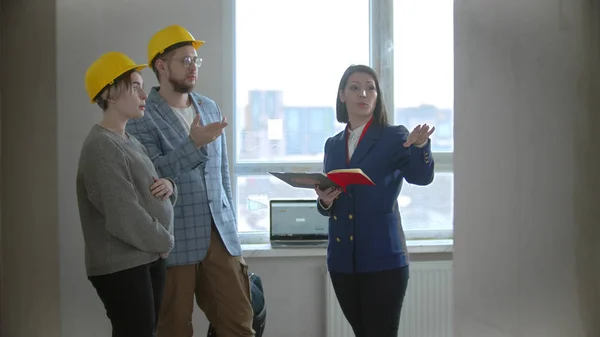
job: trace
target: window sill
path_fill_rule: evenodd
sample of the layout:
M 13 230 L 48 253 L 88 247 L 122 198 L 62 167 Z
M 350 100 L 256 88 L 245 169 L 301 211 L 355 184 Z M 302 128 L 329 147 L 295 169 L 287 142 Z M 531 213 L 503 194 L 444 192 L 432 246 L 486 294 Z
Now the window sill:
M 272 248 L 270 244 L 242 244 L 243 254 L 245 258 L 259 258 L 282 257 L 313 257 L 326 256 L 326 248 Z M 446 240 L 413 240 L 407 241 L 408 250 L 410 254 L 437 253 L 453 253 L 453 240 L 448 239 Z

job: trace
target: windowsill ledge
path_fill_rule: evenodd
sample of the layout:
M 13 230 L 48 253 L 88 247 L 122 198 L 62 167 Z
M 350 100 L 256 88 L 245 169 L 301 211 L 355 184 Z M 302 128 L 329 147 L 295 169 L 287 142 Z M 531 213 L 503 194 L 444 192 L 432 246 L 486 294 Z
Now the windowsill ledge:
M 326 256 L 326 248 L 317 247 L 303 248 L 274 248 L 269 244 L 242 244 L 243 254 L 245 258 L 257 258 L 280 257 L 311 257 Z M 410 254 L 437 253 L 453 253 L 453 240 L 449 239 L 444 240 L 413 240 L 407 241 L 408 250 Z

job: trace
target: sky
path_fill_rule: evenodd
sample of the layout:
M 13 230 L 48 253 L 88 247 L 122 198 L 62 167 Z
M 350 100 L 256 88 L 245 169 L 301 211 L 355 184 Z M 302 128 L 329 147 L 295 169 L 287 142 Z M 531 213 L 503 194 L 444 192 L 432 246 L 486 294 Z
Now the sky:
M 237 0 L 236 5 L 236 59 L 237 103 L 239 109 L 247 104 L 249 90 L 283 90 L 284 106 L 334 106 L 338 82 L 344 71 L 350 64 L 369 64 L 369 0 Z M 453 0 L 394 0 L 394 97 L 396 107 L 408 107 L 423 104 L 432 104 L 442 108 L 453 108 Z

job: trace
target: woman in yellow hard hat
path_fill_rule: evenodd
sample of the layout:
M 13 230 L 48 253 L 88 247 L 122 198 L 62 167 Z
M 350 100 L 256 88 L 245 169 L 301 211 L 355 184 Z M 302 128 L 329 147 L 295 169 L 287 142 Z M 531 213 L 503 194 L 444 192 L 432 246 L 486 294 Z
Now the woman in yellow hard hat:
M 128 120 L 142 117 L 144 113 L 146 94 L 143 89 L 143 80 L 140 72 L 146 65 L 134 63 L 128 56 L 118 52 L 110 52 L 103 55 L 90 66 L 85 76 L 85 86 L 91 102 L 97 104 L 103 112 L 103 120 L 92 127 L 82 147 L 77 174 L 77 194 L 79 211 L 85 244 L 85 264 L 88 277 L 104 305 L 113 330 L 112 337 L 154 337 L 166 276 L 166 257 L 174 246 L 173 227 L 173 206 L 176 196 L 174 182 L 164 179 L 159 179 L 152 163 L 141 143 L 124 131 Z

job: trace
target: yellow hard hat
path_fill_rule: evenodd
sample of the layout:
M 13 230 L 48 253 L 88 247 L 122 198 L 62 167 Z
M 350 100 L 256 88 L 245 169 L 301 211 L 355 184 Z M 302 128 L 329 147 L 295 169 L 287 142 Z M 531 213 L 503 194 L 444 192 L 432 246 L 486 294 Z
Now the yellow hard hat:
M 113 84 L 114 80 L 129 71 L 134 70 L 140 71 L 148 66 L 145 64 L 138 64 L 136 63 L 126 55 L 120 52 L 113 51 L 102 55 L 89 67 L 85 75 L 85 82 L 86 90 L 90 98 L 92 104 L 95 102 L 95 98 L 108 84 Z
M 152 62 L 156 56 L 163 53 L 168 48 L 178 43 L 187 42 L 191 42 L 193 46 L 196 50 L 202 46 L 205 42 L 194 38 L 191 33 L 184 28 L 178 25 L 172 25 L 159 31 L 153 35 L 148 44 L 148 65 L 152 66 Z

